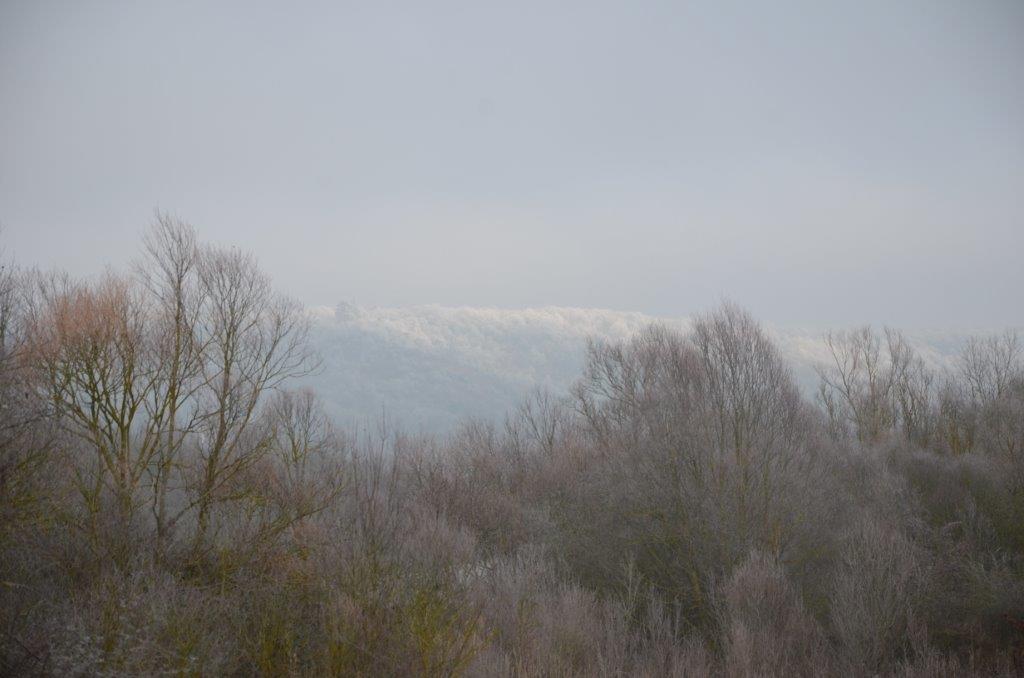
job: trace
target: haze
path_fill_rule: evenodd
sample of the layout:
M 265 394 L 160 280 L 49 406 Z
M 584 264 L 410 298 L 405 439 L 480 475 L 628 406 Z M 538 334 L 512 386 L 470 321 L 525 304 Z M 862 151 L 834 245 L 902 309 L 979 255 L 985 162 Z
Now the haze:
M 1024 3 L 983 0 L 972 2 L 598 3 L 192 3 L 4 2 L 0 7 L 0 218 L 4 248 L 20 262 L 85 274 L 129 261 L 156 206 L 192 221 L 205 239 L 253 250 L 278 286 L 309 304 L 543 306 L 614 308 L 681 317 L 729 296 L 769 323 L 882 323 L 928 327 L 1020 325 L 1024 319 L 1024 265 Z

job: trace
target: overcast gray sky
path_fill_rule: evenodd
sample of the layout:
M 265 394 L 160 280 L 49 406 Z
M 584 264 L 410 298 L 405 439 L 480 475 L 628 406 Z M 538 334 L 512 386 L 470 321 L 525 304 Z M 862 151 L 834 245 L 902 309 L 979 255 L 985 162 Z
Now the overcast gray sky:
M 882 322 L 933 327 L 1022 324 L 1024 311 L 1024 3 L 1019 0 L 792 2 L 411 1 L 407 2 L 64 2 L 1 0 L 0 5 L 0 221 L 5 249 L 21 261 L 86 273 L 128 261 L 155 206 L 171 210 L 194 223 L 206 239 L 251 248 L 283 288 L 308 303 L 491 305 L 513 307 L 544 305 L 596 306 L 681 316 L 730 296 L 766 320 L 784 323 Z

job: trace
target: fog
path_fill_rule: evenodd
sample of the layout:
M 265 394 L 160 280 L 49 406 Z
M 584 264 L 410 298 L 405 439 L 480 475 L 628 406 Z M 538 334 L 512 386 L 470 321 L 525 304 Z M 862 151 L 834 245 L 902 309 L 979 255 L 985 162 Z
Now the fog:
M 689 3 L 367 3 L 148 3 L 10 2 L 0 7 L 0 201 L 6 245 L 22 262 L 84 273 L 127 261 L 155 206 L 177 212 L 196 225 L 206 239 L 251 249 L 282 288 L 308 304 L 538 306 L 610 308 L 673 317 L 686 316 L 722 297 L 741 299 L 758 316 L 773 323 L 894 323 L 906 327 L 990 327 L 1021 323 L 1024 163 L 1024 6 L 1015 1 L 976 2 Z

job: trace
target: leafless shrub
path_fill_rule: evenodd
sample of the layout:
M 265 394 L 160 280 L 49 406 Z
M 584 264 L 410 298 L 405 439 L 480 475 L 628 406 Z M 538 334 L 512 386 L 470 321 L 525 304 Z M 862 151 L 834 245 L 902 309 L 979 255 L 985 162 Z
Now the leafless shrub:
M 818 624 L 805 610 L 798 594 L 791 585 L 781 564 L 773 558 L 754 552 L 721 588 L 718 612 L 725 648 L 724 668 L 727 675 L 746 676 L 821 675 L 834 670 L 824 634 Z
M 909 641 L 918 623 L 917 604 L 923 576 L 920 554 L 914 544 L 896 530 L 869 519 L 864 519 L 857 524 L 849 535 L 835 571 L 831 604 L 830 619 L 844 658 L 855 671 L 877 671 L 891 663 L 906 658 L 910 653 Z

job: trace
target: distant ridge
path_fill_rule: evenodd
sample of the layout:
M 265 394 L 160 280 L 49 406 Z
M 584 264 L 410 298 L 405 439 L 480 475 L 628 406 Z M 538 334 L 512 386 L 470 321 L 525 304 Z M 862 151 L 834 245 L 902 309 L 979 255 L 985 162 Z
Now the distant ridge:
M 654 322 L 686 332 L 690 325 L 688 318 L 660 318 L 637 312 L 561 307 L 510 309 L 429 305 L 402 307 L 366 307 L 343 302 L 335 307 L 314 307 L 308 310 L 313 321 L 312 341 L 323 359 L 323 370 L 305 380 L 321 394 L 331 414 L 344 423 L 364 423 L 380 416 L 382 411 L 397 415 L 397 423 L 412 431 L 436 432 L 447 430 L 469 416 L 498 421 L 532 389 L 539 386 L 564 394 L 582 369 L 587 339 L 624 340 Z M 822 338 L 824 330 L 767 327 L 804 389 L 812 390 L 815 382 L 814 365 L 829 359 Z M 940 368 L 948 365 L 968 333 L 919 332 L 906 334 L 926 361 Z

